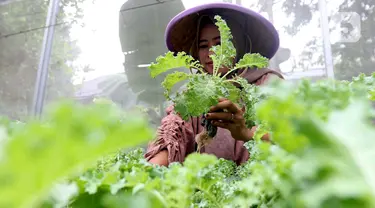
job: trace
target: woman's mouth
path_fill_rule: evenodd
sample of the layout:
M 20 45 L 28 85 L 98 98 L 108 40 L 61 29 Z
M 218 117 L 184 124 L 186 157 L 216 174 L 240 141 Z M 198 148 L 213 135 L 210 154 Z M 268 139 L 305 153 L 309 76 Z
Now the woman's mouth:
M 205 67 L 204 67 L 207 72 L 209 73 L 213 73 L 213 63 L 214 62 L 210 61 L 205 63 Z

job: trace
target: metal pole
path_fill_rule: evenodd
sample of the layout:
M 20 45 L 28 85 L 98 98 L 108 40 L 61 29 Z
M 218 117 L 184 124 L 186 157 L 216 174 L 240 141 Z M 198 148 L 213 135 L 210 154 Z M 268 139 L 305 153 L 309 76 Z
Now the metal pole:
M 265 1 L 266 7 L 265 6 L 266 10 L 267 15 L 268 13 L 268 18 L 271 23 L 274 24 L 274 20 L 273 9 L 274 0 L 267 0 Z M 277 61 L 277 52 L 276 55 L 275 59 L 271 60 L 270 63 L 270 68 L 272 69 L 281 70 L 279 69 L 278 69 L 279 65 L 276 64 L 280 64 Z M 279 47 L 278 50 L 279 52 Z
M 326 1 L 324 0 L 319 0 L 320 21 L 321 22 L 322 34 L 324 49 L 325 62 L 327 77 L 330 78 L 334 79 L 334 71 L 332 53 L 331 45 L 330 40 L 330 35 L 328 19 L 327 11 L 326 6 Z
M 45 98 L 45 92 L 46 84 L 48 76 L 48 70 L 53 42 L 55 25 L 59 9 L 59 0 L 50 0 L 48 12 L 46 20 L 46 26 L 44 34 L 44 38 L 42 48 L 39 65 L 36 80 L 34 92 L 33 111 L 34 116 L 40 116 L 42 112 Z

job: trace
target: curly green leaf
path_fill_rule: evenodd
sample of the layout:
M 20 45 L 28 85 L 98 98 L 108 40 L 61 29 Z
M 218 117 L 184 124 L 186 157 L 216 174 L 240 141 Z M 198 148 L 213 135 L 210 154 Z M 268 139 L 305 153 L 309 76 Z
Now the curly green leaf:
M 268 59 L 257 53 L 250 54 L 248 53 L 243 56 L 243 58 L 235 65 L 235 69 L 247 68 L 252 67 L 260 68 L 264 68 L 268 66 Z
M 216 75 L 220 67 L 232 67 L 234 58 L 236 55 L 236 50 L 232 41 L 233 36 L 232 35 L 230 29 L 227 25 L 225 20 L 223 20 L 220 16 L 216 15 L 215 18 L 217 20 L 216 25 L 217 26 L 220 33 L 220 37 L 221 41 L 220 45 L 214 46 L 209 50 L 215 53 L 209 56 L 212 60 L 214 65 L 214 75 Z
M 189 78 L 190 75 L 184 72 L 177 71 L 171 74 L 168 74 L 162 83 L 162 85 L 166 91 L 166 94 L 169 98 L 169 93 L 170 93 L 174 85 Z
M 194 58 L 184 52 L 179 52 L 175 57 L 173 53 L 173 52 L 168 51 L 165 55 L 166 56 L 161 56 L 157 57 L 156 62 L 156 63 L 153 62 L 149 68 L 152 79 L 153 78 L 171 69 L 183 67 L 190 69 L 192 68 L 196 68 L 200 69 L 201 67 L 198 61 L 194 61 Z
M 198 116 L 208 111 L 210 107 L 218 103 L 218 99 L 223 95 L 222 88 L 223 82 L 220 82 L 220 78 L 209 76 L 211 75 L 197 75 L 192 77 L 190 81 L 187 85 L 187 89 L 182 93 L 177 95 L 174 101 L 175 105 L 175 109 L 185 120 L 190 116 Z
M 0 160 L 0 207 L 35 207 L 43 194 L 51 188 L 54 183 L 68 176 L 77 173 L 77 171 L 96 160 L 102 156 L 116 151 L 120 148 L 127 148 L 142 144 L 149 141 L 154 135 L 148 127 L 147 120 L 136 114 L 132 116 L 124 114 L 121 110 L 114 107 L 110 104 L 98 104 L 91 106 L 77 105 L 69 102 L 61 104 L 44 116 L 47 121 L 30 121 L 22 128 L 11 134 L 4 145 L 3 156 Z

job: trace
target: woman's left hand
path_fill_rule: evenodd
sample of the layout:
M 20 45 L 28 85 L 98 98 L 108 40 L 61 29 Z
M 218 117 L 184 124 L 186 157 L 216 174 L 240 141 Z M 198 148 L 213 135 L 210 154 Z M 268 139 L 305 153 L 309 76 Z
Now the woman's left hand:
M 243 116 L 244 112 L 241 108 L 229 100 L 222 97 L 217 105 L 211 107 L 209 112 L 206 116 L 207 119 L 211 121 L 213 125 L 219 127 L 224 128 L 230 131 L 233 138 L 237 140 L 248 142 L 251 138 L 251 129 L 247 128 L 246 125 L 245 120 Z M 227 112 L 221 112 L 225 110 Z

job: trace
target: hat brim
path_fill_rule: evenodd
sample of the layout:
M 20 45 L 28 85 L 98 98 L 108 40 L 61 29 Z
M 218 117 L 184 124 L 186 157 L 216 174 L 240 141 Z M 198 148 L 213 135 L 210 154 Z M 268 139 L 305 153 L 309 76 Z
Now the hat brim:
M 168 24 L 166 28 L 165 35 L 166 44 L 168 49 L 173 52 L 179 52 L 184 51 L 188 53 L 196 34 L 196 21 L 201 14 L 206 14 L 206 13 L 218 15 L 231 18 L 235 22 L 242 24 L 243 32 L 247 34 L 251 39 L 252 45 L 251 53 L 259 53 L 266 58 L 271 59 L 277 51 L 279 47 L 279 35 L 273 24 L 259 14 L 251 10 L 236 4 L 230 3 L 208 3 L 182 11 L 173 18 Z

